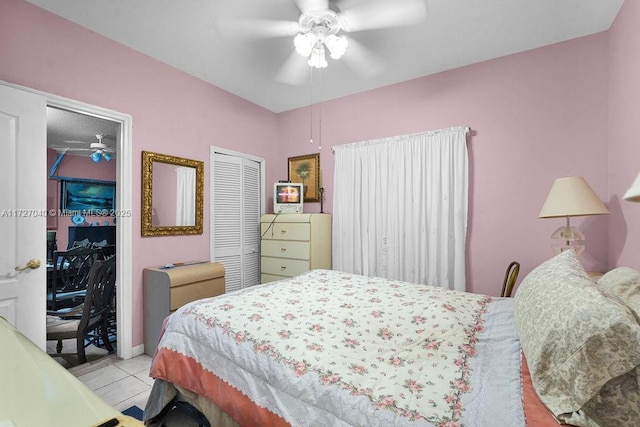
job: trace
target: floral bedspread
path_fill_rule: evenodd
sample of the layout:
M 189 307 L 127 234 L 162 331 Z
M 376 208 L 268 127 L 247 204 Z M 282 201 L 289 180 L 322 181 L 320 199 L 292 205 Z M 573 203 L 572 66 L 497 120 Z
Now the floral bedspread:
M 478 337 L 483 331 L 484 315 L 491 300 L 488 296 L 447 290 L 442 288 L 324 270 L 314 270 L 300 276 L 189 304 L 169 317 L 158 349 L 169 348 L 193 358 L 215 370 L 214 362 L 207 363 L 207 352 L 215 353 L 288 393 L 300 399 L 308 399 L 313 407 L 327 406 L 323 411 L 337 412 L 337 406 L 344 406 L 345 396 L 358 399 L 354 405 L 359 406 L 364 397 L 375 412 L 386 414 L 386 419 L 446 426 L 461 425 L 464 395 L 471 392 L 470 373 L 473 359 L 477 356 Z M 306 390 L 321 393 L 321 398 L 306 397 Z M 323 397 L 330 391 L 339 395 L 334 400 Z M 221 373 L 225 381 L 233 382 L 233 375 Z M 186 343 L 185 334 L 196 344 Z M 207 348 L 199 354 L 193 348 Z

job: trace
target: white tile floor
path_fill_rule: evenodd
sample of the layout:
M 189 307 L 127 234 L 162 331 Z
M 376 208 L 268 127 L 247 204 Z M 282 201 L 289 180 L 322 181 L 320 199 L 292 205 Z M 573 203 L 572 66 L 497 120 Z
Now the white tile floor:
M 127 360 L 123 360 L 114 355 L 108 355 L 106 351 L 90 346 L 87 350 L 88 364 L 77 365 L 77 358 L 69 358 L 53 357 L 64 366 L 68 368 L 70 372 L 105 401 L 116 409 L 122 411 L 134 405 L 143 410 L 150 392 L 153 381 L 149 376 L 151 357 L 147 355 L 143 355 Z M 64 341 L 63 351 L 74 351 L 75 343 Z M 47 342 L 48 353 L 55 353 L 55 342 Z M 72 362 L 75 366 L 70 367 Z

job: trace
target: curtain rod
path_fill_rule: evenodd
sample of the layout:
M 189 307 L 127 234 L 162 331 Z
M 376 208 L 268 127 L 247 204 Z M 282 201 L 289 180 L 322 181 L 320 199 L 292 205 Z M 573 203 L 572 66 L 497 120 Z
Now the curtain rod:
M 463 126 L 459 126 L 457 127 L 453 127 L 445 128 L 437 130 L 426 131 L 409 134 L 392 137 L 386 137 L 389 138 L 399 138 L 408 137 L 421 134 L 437 133 L 453 129 L 462 128 Z M 470 126 L 465 126 L 464 127 L 466 134 L 471 134 L 472 130 Z M 361 142 L 368 142 L 366 141 L 360 141 L 354 143 L 341 144 L 339 145 L 344 145 L 357 144 Z M 332 146 L 331 150 L 335 155 L 335 148 Z M 385 139 L 386 138 L 377 138 L 373 140 Z

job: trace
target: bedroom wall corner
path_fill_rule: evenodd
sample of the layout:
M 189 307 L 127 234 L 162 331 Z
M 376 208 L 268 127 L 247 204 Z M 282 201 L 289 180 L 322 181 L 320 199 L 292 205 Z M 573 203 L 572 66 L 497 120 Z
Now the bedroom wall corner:
M 640 270 L 640 204 L 625 201 L 622 197 L 640 171 L 640 146 L 638 134 L 638 105 L 640 105 L 640 58 L 638 54 L 640 47 L 640 1 L 626 1 L 609 31 L 609 118 L 608 141 L 608 199 L 610 211 L 608 253 L 609 267 L 626 266 Z

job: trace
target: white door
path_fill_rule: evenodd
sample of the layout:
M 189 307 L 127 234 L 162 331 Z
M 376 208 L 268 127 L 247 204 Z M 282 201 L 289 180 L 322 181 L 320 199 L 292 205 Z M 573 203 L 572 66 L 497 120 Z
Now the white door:
M 221 153 L 214 150 L 212 151 L 211 202 L 211 260 L 224 264 L 225 270 L 225 288 L 227 293 L 260 283 L 260 260 L 259 247 L 260 243 L 259 226 L 264 197 L 263 188 L 263 163 L 258 160 L 245 157 L 238 153 Z
M 0 85 L 0 183 L 0 286 L 0 316 L 5 318 L 44 351 L 46 343 L 46 215 L 46 99 L 38 95 Z M 29 263 L 33 268 L 27 266 L 30 260 L 36 260 Z

